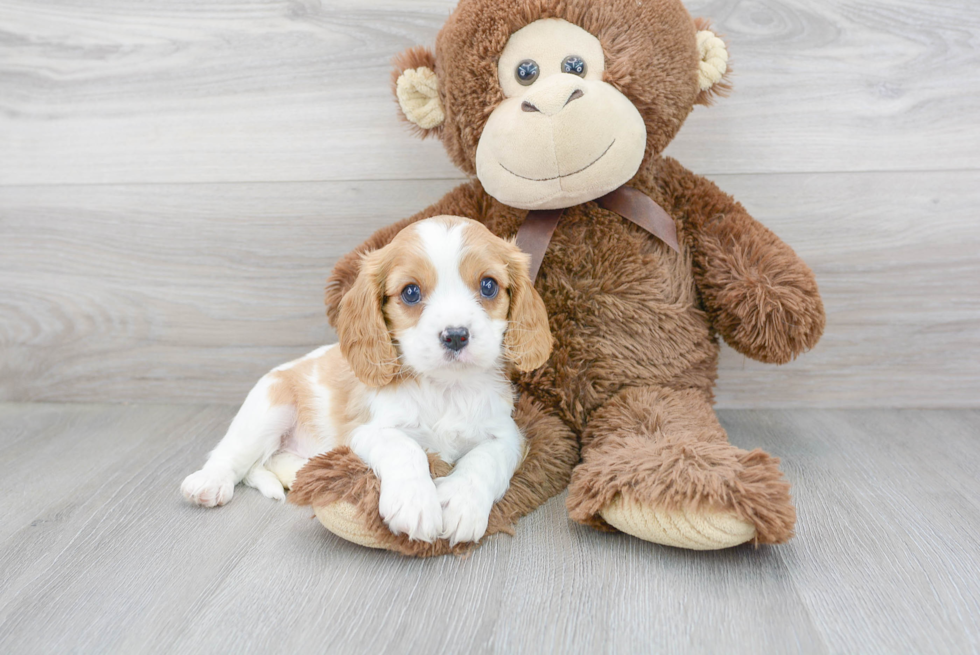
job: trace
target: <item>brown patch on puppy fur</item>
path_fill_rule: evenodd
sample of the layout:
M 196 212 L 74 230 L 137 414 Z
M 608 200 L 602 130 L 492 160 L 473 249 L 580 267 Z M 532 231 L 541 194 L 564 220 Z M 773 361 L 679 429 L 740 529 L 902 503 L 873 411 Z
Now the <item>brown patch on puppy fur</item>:
M 482 225 L 473 221 L 474 229 L 468 229 L 464 236 L 464 254 L 460 269 L 465 281 L 475 280 L 474 292 L 479 295 L 479 281 L 485 275 L 489 275 L 499 282 L 501 290 L 493 303 L 501 300 L 506 292 L 508 303 L 499 302 L 491 306 L 495 318 L 507 316 L 508 326 L 504 341 L 507 357 L 520 372 L 534 371 L 546 362 L 551 352 L 552 339 L 548 325 L 547 311 L 541 298 L 535 293 L 529 273 L 530 257 L 524 253 L 512 242 L 502 243 Z
M 425 251 L 415 230 L 408 229 L 400 233 L 392 243 L 393 250 L 389 251 L 382 266 L 383 284 L 385 291 L 382 307 L 383 314 L 391 334 L 396 335 L 416 325 L 422 314 L 425 299 L 434 291 L 438 283 L 437 272 Z M 401 298 L 402 291 L 410 284 L 416 284 L 420 287 L 422 302 L 412 305 L 406 304 Z
M 509 313 L 510 303 L 510 295 L 508 291 L 513 283 L 504 259 L 505 252 L 493 236 L 483 225 L 473 222 L 479 229 L 466 229 L 463 239 L 464 249 L 460 264 L 460 274 L 462 279 L 478 298 L 490 317 L 496 319 L 506 319 Z M 496 280 L 499 286 L 498 294 L 492 299 L 482 298 L 481 283 L 486 276 Z
M 509 323 L 504 342 L 508 357 L 519 371 L 527 373 L 539 368 L 547 362 L 552 350 L 553 339 L 548 326 L 548 314 L 543 301 L 535 292 L 528 273 L 530 257 L 522 253 L 511 253 L 508 263 L 509 269 L 518 273 L 511 275 L 509 319 Z
M 335 327 L 339 324 L 341 301 L 348 292 L 362 265 L 361 259 L 366 255 L 388 244 L 409 225 L 419 220 L 442 215 L 473 216 L 482 215 L 486 196 L 481 192 L 471 193 L 468 184 L 457 188 L 451 197 L 447 197 L 431 206 L 426 210 L 406 219 L 380 229 L 366 241 L 338 261 L 326 285 L 324 297 L 328 319 Z
M 436 272 L 425 252 L 415 230 L 405 230 L 394 238 L 390 244 L 365 256 L 361 269 L 351 290 L 343 299 L 337 319 L 337 330 L 341 351 L 359 380 L 372 387 L 382 387 L 390 383 L 403 372 L 392 336 L 415 325 L 419 319 L 423 308 L 423 304 L 409 305 L 401 300 L 400 293 L 409 283 L 419 284 L 423 297 L 433 291 L 438 281 Z
M 297 411 L 297 423 L 311 430 L 317 430 L 321 408 L 316 401 L 316 384 L 324 387 L 330 394 L 331 399 L 329 420 L 336 435 L 336 443 L 346 443 L 351 430 L 369 420 L 365 398 L 365 390 L 342 355 L 339 347 L 333 347 L 320 357 L 304 359 L 292 366 L 269 374 L 275 381 L 268 391 L 270 405 L 294 405 Z
M 370 387 L 382 387 L 391 382 L 400 370 L 397 351 L 392 341 L 382 308 L 386 295 L 387 256 L 391 253 L 390 247 L 367 255 L 364 259 L 362 271 L 355 279 L 348 294 L 343 299 L 336 324 L 342 354 L 359 380 Z

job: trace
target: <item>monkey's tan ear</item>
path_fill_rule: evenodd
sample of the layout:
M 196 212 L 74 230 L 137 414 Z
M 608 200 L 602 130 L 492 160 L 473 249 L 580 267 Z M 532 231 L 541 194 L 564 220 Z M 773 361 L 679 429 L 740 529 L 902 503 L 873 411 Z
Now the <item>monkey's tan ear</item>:
M 700 92 L 696 100 L 696 104 L 709 105 L 716 96 L 726 96 L 731 90 L 731 86 L 727 79 L 730 70 L 728 49 L 724 41 L 709 29 L 710 25 L 705 19 L 697 19 L 695 23 L 698 30 L 696 35 L 699 58 L 698 80 Z
M 393 88 L 401 110 L 403 118 L 413 125 L 422 137 L 439 130 L 445 119 L 445 112 L 440 97 L 437 77 L 435 72 L 436 62 L 432 51 L 424 47 L 417 47 L 408 50 L 396 57 L 394 61 L 395 69 L 392 76 Z

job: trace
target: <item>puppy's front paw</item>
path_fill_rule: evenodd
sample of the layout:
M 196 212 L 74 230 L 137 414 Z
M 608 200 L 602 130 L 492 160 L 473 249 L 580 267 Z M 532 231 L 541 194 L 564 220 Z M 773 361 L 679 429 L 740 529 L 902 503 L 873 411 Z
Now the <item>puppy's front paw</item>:
M 493 505 L 493 499 L 488 491 L 464 476 L 456 476 L 452 475 L 436 480 L 436 488 L 443 514 L 443 530 L 440 536 L 450 539 L 452 545 L 462 542 L 477 542 L 483 537 L 487 530 L 489 515 Z
M 235 483 L 234 477 L 230 472 L 210 471 L 203 469 L 186 477 L 181 486 L 181 491 L 186 499 L 201 506 L 210 507 L 221 506 L 230 501 L 233 495 Z
M 443 527 L 443 512 L 434 485 L 429 478 L 382 481 L 379 503 L 379 512 L 393 534 L 406 534 L 410 540 L 433 542 L 439 537 Z

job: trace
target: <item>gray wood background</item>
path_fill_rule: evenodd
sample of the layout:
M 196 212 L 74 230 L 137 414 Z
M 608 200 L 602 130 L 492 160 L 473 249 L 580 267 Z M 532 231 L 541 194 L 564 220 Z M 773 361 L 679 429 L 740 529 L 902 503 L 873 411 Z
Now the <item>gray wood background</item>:
M 322 315 L 321 286 L 334 260 L 376 228 L 423 208 L 461 180 L 437 142 L 418 143 L 397 120 L 388 85 L 389 59 L 414 44 L 430 44 L 455 0 L 84 0 L 0 0 L 0 401 L 238 402 L 263 370 L 333 338 Z M 975 0 L 691 0 L 691 13 L 710 17 L 729 42 L 736 71 L 734 95 L 709 109 L 698 108 L 668 152 L 690 168 L 711 177 L 796 248 L 816 271 L 829 313 L 828 333 L 815 351 L 785 367 L 762 366 L 725 350 L 718 399 L 724 407 L 835 406 L 976 407 L 980 396 L 980 6 Z

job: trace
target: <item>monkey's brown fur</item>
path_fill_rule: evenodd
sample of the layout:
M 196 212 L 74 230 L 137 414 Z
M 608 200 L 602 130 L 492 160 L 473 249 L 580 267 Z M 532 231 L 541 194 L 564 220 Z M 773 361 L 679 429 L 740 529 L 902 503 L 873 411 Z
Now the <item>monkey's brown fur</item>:
M 436 54 L 415 48 L 396 62 L 398 69 L 434 64 L 447 117 L 437 133 L 456 165 L 473 175 L 475 149 L 490 110 L 502 99 L 495 62 L 511 33 L 539 18 L 559 16 L 598 36 L 606 54 L 606 79 L 634 102 L 647 124 L 646 158 L 630 185 L 648 194 L 674 217 L 681 246 L 680 255 L 630 222 L 589 202 L 566 210 L 544 258 L 536 284 L 548 310 L 555 348 L 546 366 L 516 379 L 522 398 L 515 412 L 532 448 L 506 496 L 494 509 L 488 533 L 510 530 L 515 521 L 570 484 L 567 506 L 573 520 L 608 530 L 599 512 L 622 491 L 650 507 L 727 510 L 756 525 L 756 543 L 781 543 L 792 537 L 796 514 L 776 459 L 759 450 L 747 452 L 730 445 L 711 408 L 720 336 L 737 351 L 764 362 L 783 363 L 815 345 L 825 326 L 824 312 L 812 272 L 793 251 L 714 185 L 661 154 L 696 103 L 708 103 L 710 96 L 697 87 L 696 25 L 677 0 L 463 0 L 438 36 Z M 324 504 L 344 497 L 358 506 L 365 521 L 391 549 L 418 556 L 451 552 L 448 543 L 420 544 L 390 535 L 377 513 L 377 479 L 349 453 L 331 453 L 311 461 L 298 477 L 290 499 L 301 504 Z M 528 212 L 497 203 L 476 180 L 453 190 L 440 201 L 408 219 L 380 230 L 336 265 L 326 291 L 327 314 L 333 323 L 342 297 L 354 280 L 363 253 L 386 244 L 404 225 L 433 215 L 452 214 L 478 219 L 498 236 L 513 237 Z

